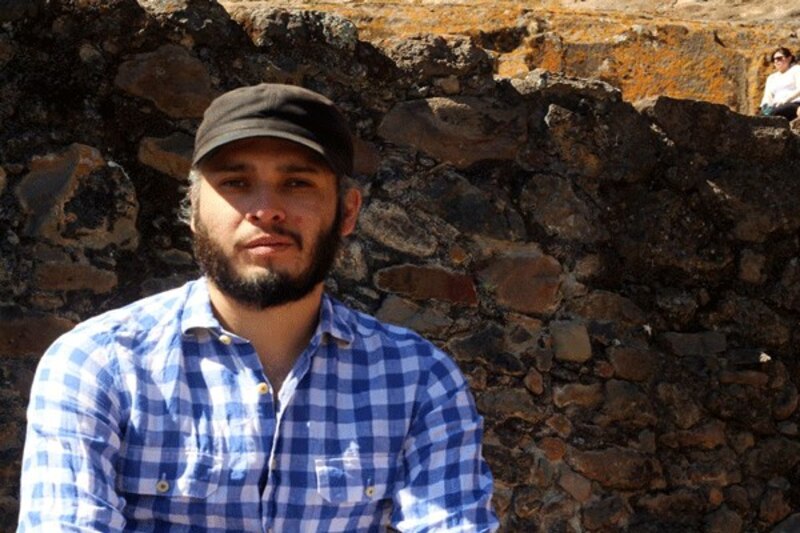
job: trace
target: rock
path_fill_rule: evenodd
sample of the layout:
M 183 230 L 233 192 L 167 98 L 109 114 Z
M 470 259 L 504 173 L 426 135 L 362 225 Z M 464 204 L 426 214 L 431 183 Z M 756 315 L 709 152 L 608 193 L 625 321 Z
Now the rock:
M 471 184 L 465 177 L 448 167 L 432 174 L 418 186 L 420 198 L 416 205 L 430 213 L 438 215 L 462 233 L 482 236 L 503 240 L 515 240 L 522 239 L 526 236 L 525 222 L 510 204 L 510 199 L 504 198 L 505 194 L 499 189 L 485 191 Z
M 595 290 L 585 296 L 569 301 L 568 306 L 570 311 L 588 320 L 618 321 L 631 324 L 643 324 L 647 321 L 644 312 L 631 300 L 613 292 L 601 290 Z
M 161 250 L 155 252 L 159 260 L 166 264 L 176 266 L 190 266 L 194 264 L 194 258 L 191 254 L 182 250 L 171 248 L 173 249 Z
M 561 460 L 566 452 L 566 443 L 561 439 L 553 437 L 545 437 L 540 439 L 537 445 L 544 453 L 548 460 L 552 462 L 556 462 Z
M 585 503 L 591 498 L 592 492 L 591 482 L 584 477 L 565 467 L 561 473 L 558 480 L 558 484 L 578 502 Z
M 711 159 L 742 159 L 750 161 L 760 161 L 786 157 L 789 146 L 789 131 L 785 124 L 763 117 L 748 117 L 733 112 L 725 106 L 706 102 L 683 100 L 663 96 L 636 103 L 641 112 L 655 122 L 676 145 L 680 149 L 696 151 Z
M 727 344 L 725 334 L 718 332 L 711 331 L 699 333 L 684 333 L 670 332 L 662 334 L 659 339 L 666 348 L 676 355 L 684 357 L 687 356 L 701 356 L 715 354 L 723 352 L 726 348 Z
M 332 59 L 336 63 L 350 59 L 357 48 L 359 42 L 357 26 L 350 21 L 334 13 L 317 10 L 289 10 L 280 8 L 233 6 L 232 17 L 240 23 L 256 46 L 267 50 L 278 47 L 294 48 L 297 52 L 310 48 L 315 52 L 331 48 L 332 53 L 324 54 L 325 59 Z
M 724 505 L 709 515 L 705 518 L 706 531 L 709 533 L 741 533 L 743 524 L 742 518 L 734 511 Z
M 711 421 L 703 426 L 688 430 L 665 433 L 659 438 L 659 444 L 672 448 L 676 448 L 697 447 L 705 449 L 712 449 L 726 444 L 726 427 L 724 423 L 720 421 Z
M 579 322 L 563 321 L 554 321 L 550 323 L 550 330 L 553 340 L 555 351 L 555 356 L 557 360 L 580 363 L 588 361 L 592 356 L 592 349 L 587 329 L 585 325 Z
M 769 380 L 769 375 L 762 372 L 754 371 L 721 371 L 719 375 L 720 383 L 727 384 L 738 384 L 762 388 L 766 386 Z
M 117 286 L 117 275 L 113 272 L 97 268 L 89 264 L 66 262 L 46 262 L 38 265 L 34 276 L 36 285 L 39 289 L 53 291 L 66 291 L 89 290 L 96 294 L 108 293 Z
M 707 505 L 702 496 L 686 489 L 678 489 L 670 492 L 643 496 L 637 501 L 636 506 L 642 508 L 659 520 L 664 521 L 678 519 L 684 519 L 688 516 L 695 516 L 706 511 Z
M 752 342 L 757 345 L 769 347 L 786 345 L 790 342 L 791 330 L 785 318 L 767 305 L 763 301 L 736 294 L 727 294 L 719 303 L 715 311 L 711 312 L 704 321 L 709 324 L 713 323 L 719 325 L 730 324 L 740 331 L 747 331 Z
M 584 100 L 583 105 L 566 105 L 565 100 L 548 105 L 543 121 L 545 126 L 549 148 L 557 153 L 559 158 L 572 173 L 594 180 L 619 180 L 633 182 L 647 177 L 655 165 L 653 157 L 657 154 L 655 137 L 647 122 L 627 103 L 606 103 L 589 107 Z M 610 132 L 621 130 L 631 132 L 624 139 Z M 531 136 L 534 142 L 539 139 Z
M 546 416 L 543 410 L 534 403 L 533 398 L 526 389 L 490 389 L 476 395 L 478 409 L 483 413 L 498 419 L 504 419 L 512 417 L 517 417 L 532 423 L 536 424 L 544 420 Z
M 123 249 L 135 249 L 139 243 L 135 223 L 138 207 L 134 189 L 124 172 L 118 171 L 112 162 L 106 163 L 97 149 L 84 145 L 74 144 L 62 153 L 32 158 L 30 165 L 30 171 L 16 187 L 16 193 L 23 208 L 29 215 L 24 234 L 57 244 L 98 249 L 114 244 Z
M 166 43 L 153 52 L 138 54 L 120 65 L 114 82 L 116 86 L 134 96 L 149 100 L 160 110 L 173 118 L 200 118 L 216 94 L 212 87 L 211 79 L 205 65 L 181 46 Z
M 796 412 L 800 398 L 798 395 L 798 388 L 791 384 L 781 390 L 774 398 L 773 416 L 778 420 L 786 420 Z
M 159 138 L 147 137 L 143 138 L 139 145 L 138 158 L 140 162 L 182 182 L 186 182 L 191 166 L 194 138 L 179 131 L 165 138 Z
M 525 376 L 523 380 L 524 386 L 533 394 L 538 396 L 544 393 L 544 383 L 542 374 L 535 369 L 531 369 Z
M 189 44 L 201 44 L 206 46 L 229 47 L 242 51 L 247 40 L 246 36 L 240 26 L 232 21 L 225 8 L 214 0 L 137 0 L 138 4 L 159 21 L 166 31 L 172 30 L 182 35 L 182 42 L 189 40 Z
M 519 93 L 527 96 L 541 94 L 545 96 L 563 96 L 576 94 L 587 99 L 610 102 L 619 102 L 623 99 L 620 90 L 612 85 L 597 79 L 587 79 L 571 77 L 559 72 L 538 68 L 534 68 L 524 78 L 511 80 L 511 84 Z
M 47 5 L 47 0 L 3 0 L 0 4 L 0 23 L 12 22 L 28 18 L 32 18 L 38 15 Z
M 661 476 L 661 466 L 658 460 L 632 450 L 616 447 L 590 451 L 570 450 L 567 456 L 567 462 L 572 468 L 586 477 L 599 483 L 606 488 L 625 490 L 637 490 L 644 489 Z
M 525 518 L 532 517 L 538 515 L 541 509 L 543 492 L 540 488 L 532 486 L 525 486 L 517 489 L 514 494 L 513 506 L 514 514 L 520 517 Z
M 794 513 L 780 523 L 775 526 L 771 531 L 771 533 L 793 533 L 800 530 L 800 513 Z
M 554 387 L 553 396 L 553 402 L 556 407 L 563 408 L 573 406 L 584 408 L 592 408 L 598 406 L 603 400 L 603 388 L 601 383 L 589 384 L 591 385 L 575 384 L 570 384 L 558 387 Z
M 562 239 L 573 240 L 583 243 L 590 243 L 608 240 L 609 236 L 598 216 L 598 212 L 576 194 L 569 180 L 555 175 L 538 174 L 531 177 L 526 183 L 520 196 L 520 205 L 523 212 L 529 214 L 530 219 L 541 226 L 548 234 L 557 236 Z
M 658 419 L 648 396 L 636 385 L 625 381 L 615 380 L 608 380 L 605 386 L 605 400 L 601 413 L 595 417 L 595 422 L 603 428 L 613 424 L 630 424 L 636 427 L 654 426 Z
M 491 79 L 493 64 L 485 50 L 473 44 L 469 37 L 458 35 L 445 36 L 421 34 L 405 38 L 391 38 L 383 42 L 382 46 L 387 55 L 404 71 L 408 73 L 414 81 L 435 77 L 441 80 L 440 85 L 451 85 L 450 90 L 454 91 L 453 80 L 458 83 L 458 77 L 475 76 Z
M 382 303 L 375 316 L 380 320 L 409 328 L 424 335 L 440 336 L 451 326 L 453 321 L 448 316 L 433 309 L 427 308 L 390 294 Z
M 761 284 L 766 280 L 763 272 L 766 262 L 766 256 L 755 253 L 749 250 L 743 250 L 739 264 L 739 279 L 745 282 L 753 284 Z
M 560 302 L 559 288 L 561 284 L 561 265 L 551 256 L 528 253 L 502 255 L 492 260 L 486 268 L 479 273 L 479 277 L 483 283 L 494 289 L 497 303 L 518 312 L 545 315 L 554 312 Z
M 5 170 L 1 167 L 0 168 L 0 195 L 2 195 L 5 189 L 7 183 L 7 179 Z
M 380 201 L 372 201 L 360 215 L 359 226 L 363 234 L 383 244 L 401 252 L 422 257 L 430 256 L 436 251 L 438 244 L 436 239 L 420 221 L 413 222 L 406 210 L 396 205 Z
M 346 279 L 362 282 L 367 278 L 369 271 L 366 261 L 364 247 L 360 241 L 347 239 L 340 247 L 334 266 L 334 271 L 336 275 Z
M 591 502 L 587 502 L 583 514 L 583 523 L 586 528 L 590 530 L 598 530 L 605 529 L 611 531 L 616 530 L 621 527 L 626 520 L 629 514 L 627 510 L 627 506 L 619 496 L 615 494 L 604 499 Z
M 546 420 L 546 425 L 564 439 L 568 438 L 573 433 L 573 426 L 568 417 L 561 414 L 554 414 Z
M 434 299 L 451 303 L 474 306 L 478 303 L 476 291 L 471 277 L 463 274 L 458 274 L 436 267 L 420 267 L 408 264 L 384 268 L 375 275 L 375 284 L 379 289 L 389 292 L 394 292 L 418 300 Z
M 755 476 L 766 478 L 777 476 L 790 471 L 800 462 L 800 441 L 777 437 L 766 439 L 761 441 L 744 456 L 744 472 L 749 476 Z
M 413 100 L 397 104 L 384 117 L 378 129 L 379 135 L 390 142 L 401 145 L 409 145 L 441 161 L 448 162 L 459 168 L 465 168 L 481 160 L 513 160 L 526 135 L 523 109 L 508 106 L 498 101 L 465 96 L 449 98 L 436 97 L 423 100 Z
M 621 379 L 640 382 L 647 381 L 653 377 L 659 368 L 659 361 L 658 357 L 654 352 L 633 347 L 623 346 L 613 346 L 608 349 L 609 359 L 614 371 L 615 376 Z
M 771 525 L 780 521 L 789 515 L 793 509 L 790 503 L 786 501 L 785 495 L 782 491 L 775 489 L 768 489 L 761 499 L 759 510 L 759 518 L 766 523 Z
M 75 323 L 69 320 L 52 315 L 44 315 L 35 314 L 0 321 L 0 354 L 17 357 L 22 356 L 29 356 L 40 357 L 55 339 L 74 327 Z

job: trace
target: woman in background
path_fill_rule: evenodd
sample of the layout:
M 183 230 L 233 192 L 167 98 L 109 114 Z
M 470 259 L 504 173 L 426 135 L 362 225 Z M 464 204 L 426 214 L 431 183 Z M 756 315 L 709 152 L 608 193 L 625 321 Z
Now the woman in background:
M 800 71 L 800 67 L 797 63 L 794 55 L 786 47 L 778 47 L 772 54 L 772 62 L 776 71 L 768 76 L 760 108 L 762 115 L 782 116 L 790 120 L 800 117 Z

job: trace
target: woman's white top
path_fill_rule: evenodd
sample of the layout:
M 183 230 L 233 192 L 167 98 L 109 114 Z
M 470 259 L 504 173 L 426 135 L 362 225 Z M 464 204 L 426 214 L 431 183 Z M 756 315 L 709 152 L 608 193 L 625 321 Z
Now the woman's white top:
M 768 104 L 772 105 L 785 102 L 790 97 L 794 94 L 800 91 L 800 65 L 794 64 L 784 72 L 775 72 L 769 75 L 767 79 L 764 94 L 760 105 Z M 800 94 L 791 100 L 793 102 L 800 102 Z

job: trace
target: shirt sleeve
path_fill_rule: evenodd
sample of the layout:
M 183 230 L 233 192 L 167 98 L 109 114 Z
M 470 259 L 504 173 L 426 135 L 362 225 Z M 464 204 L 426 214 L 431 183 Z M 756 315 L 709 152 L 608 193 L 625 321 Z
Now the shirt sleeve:
M 28 421 L 22 468 L 18 532 L 105 532 L 120 531 L 126 526 L 121 511 L 124 502 L 115 490 L 115 468 L 120 448 L 119 400 L 116 395 L 117 380 L 107 356 L 109 345 L 77 334 L 73 331 L 57 341 L 41 359 L 35 375 L 27 414 Z
M 426 395 L 412 421 L 404 452 L 405 477 L 403 486 L 395 492 L 392 519 L 393 526 L 402 532 L 433 532 L 464 533 L 495 531 L 499 525 L 491 506 L 493 485 L 491 473 L 482 455 L 483 420 L 477 412 L 473 398 L 461 373 L 454 363 L 442 354 L 443 359 L 437 361 L 428 372 L 427 383 L 421 383 Z

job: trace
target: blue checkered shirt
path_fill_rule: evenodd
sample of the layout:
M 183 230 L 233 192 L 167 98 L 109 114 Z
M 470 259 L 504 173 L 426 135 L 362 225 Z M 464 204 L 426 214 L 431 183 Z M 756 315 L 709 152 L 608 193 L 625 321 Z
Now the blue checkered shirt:
M 101 531 L 374 532 L 387 530 L 468 532 L 496 530 L 497 522 L 490 505 L 493 479 L 481 455 L 482 422 L 461 373 L 449 357 L 410 331 L 381 323 L 324 295 L 317 329 L 275 398 L 254 348 L 247 340 L 224 330 L 212 313 L 206 281 L 202 279 L 88 320 L 57 340 L 41 360 L 32 389 L 23 464 L 19 531 Z

